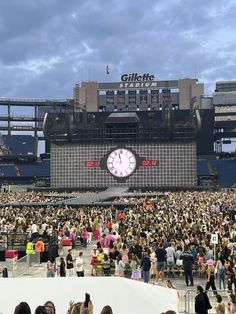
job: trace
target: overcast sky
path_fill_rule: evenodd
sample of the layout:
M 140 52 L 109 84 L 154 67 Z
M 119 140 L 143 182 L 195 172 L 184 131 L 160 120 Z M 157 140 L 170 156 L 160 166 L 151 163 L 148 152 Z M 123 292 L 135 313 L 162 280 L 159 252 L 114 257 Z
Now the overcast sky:
M 228 0 L 115 0 L 0 0 L 0 97 L 71 98 L 73 85 L 82 81 L 90 80 L 105 81 L 103 80 L 119 81 L 122 73 L 128 73 L 137 72 L 141 74 L 147 72 L 155 75 L 157 79 L 176 79 L 197 76 L 201 82 L 205 82 L 205 94 L 213 93 L 216 80 L 229 80 L 236 79 L 236 0 Z M 110 66 L 110 76 L 106 77 L 106 64 Z

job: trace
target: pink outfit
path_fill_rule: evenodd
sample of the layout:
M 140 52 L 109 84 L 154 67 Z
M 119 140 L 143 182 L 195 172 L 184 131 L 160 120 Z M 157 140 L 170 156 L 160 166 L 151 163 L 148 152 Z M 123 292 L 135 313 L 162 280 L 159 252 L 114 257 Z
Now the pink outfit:
M 108 248 L 110 243 L 112 242 L 110 241 L 114 242 L 115 240 L 114 236 L 109 234 L 105 237 L 104 246 L 106 248 Z
M 122 260 L 125 264 L 128 264 L 129 262 L 128 253 L 128 249 L 124 249 L 126 250 L 121 250 Z
M 82 232 L 82 238 L 87 240 L 88 238 L 88 232 L 86 230 Z
M 99 230 L 95 229 L 97 230 L 94 230 L 93 235 L 95 240 L 98 240 L 99 236 Z
M 131 279 L 135 280 L 139 280 L 141 277 L 141 271 L 139 270 L 133 270 L 131 275 Z
M 69 236 L 69 238 L 73 241 L 75 241 L 76 237 L 76 234 L 72 232 L 71 232 Z

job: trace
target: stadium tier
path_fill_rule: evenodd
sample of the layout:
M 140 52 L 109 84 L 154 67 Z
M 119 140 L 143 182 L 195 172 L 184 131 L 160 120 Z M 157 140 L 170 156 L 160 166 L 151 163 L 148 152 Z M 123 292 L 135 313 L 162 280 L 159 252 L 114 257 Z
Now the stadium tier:
M 218 175 L 219 179 L 219 183 L 220 187 L 225 188 L 236 186 L 236 160 L 212 160 L 211 163 L 213 169 Z
M 197 175 L 200 176 L 205 176 L 210 175 L 209 170 L 207 163 L 207 161 L 205 160 L 198 160 L 197 165 Z
M 26 164 L 18 164 L 18 168 L 20 173 L 20 176 L 25 177 L 49 177 L 50 175 L 50 162 L 47 160 L 45 160 L 41 162 L 28 163 Z
M 7 148 L 8 148 L 9 152 L 10 155 L 21 156 L 27 156 L 31 155 L 32 156 L 36 156 L 37 154 L 37 144 L 36 139 L 34 136 L 28 135 L 2 135 L 3 139 Z
M 6 165 L 2 164 L 4 165 L 0 165 L 0 175 L 2 179 L 7 178 L 15 178 L 16 176 L 16 171 L 14 165 Z

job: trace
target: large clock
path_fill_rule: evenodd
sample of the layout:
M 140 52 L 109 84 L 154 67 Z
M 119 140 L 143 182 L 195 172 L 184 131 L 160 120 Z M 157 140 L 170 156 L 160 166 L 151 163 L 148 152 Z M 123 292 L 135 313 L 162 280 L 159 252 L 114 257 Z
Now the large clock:
M 134 154 L 131 150 L 124 148 L 120 148 L 113 150 L 108 156 L 106 162 L 107 168 L 110 173 L 114 176 L 120 178 L 124 178 L 129 176 L 135 171 L 137 163 L 136 158 Z

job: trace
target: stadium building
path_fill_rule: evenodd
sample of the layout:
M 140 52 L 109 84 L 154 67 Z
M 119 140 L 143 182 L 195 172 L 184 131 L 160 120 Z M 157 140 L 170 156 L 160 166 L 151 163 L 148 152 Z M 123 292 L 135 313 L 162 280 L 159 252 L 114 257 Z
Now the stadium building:
M 122 74 L 120 82 L 105 82 L 101 83 L 95 82 L 83 82 L 74 86 L 73 93 L 75 102 L 80 104 L 87 112 L 106 111 L 112 112 L 119 111 L 137 111 L 162 110 L 162 108 L 168 101 L 174 110 L 184 110 L 189 109 L 194 105 L 204 109 L 208 109 L 212 108 L 212 103 L 206 101 L 200 96 L 204 95 L 204 84 L 198 83 L 198 79 L 185 79 L 160 81 L 155 80 L 155 76 L 148 73 L 140 75 L 136 73 L 129 74 Z
M 232 144 L 236 136 L 236 81 L 224 82 L 217 82 L 214 94 L 209 96 L 204 95 L 204 84 L 195 79 L 163 80 L 156 80 L 153 74 L 124 73 L 119 82 L 83 82 L 74 86 L 73 91 L 73 99 L 0 99 L 0 104 L 3 112 L 0 116 L 0 138 L 1 152 L 0 179 L 2 184 L 26 182 L 37 182 L 43 185 L 48 184 L 51 169 L 51 179 L 55 187 L 60 185 L 54 175 L 60 176 L 54 162 L 50 163 L 50 147 L 53 155 L 60 159 L 59 153 L 55 153 L 55 147 L 62 147 L 62 143 L 69 145 L 82 145 L 83 149 L 79 148 L 76 155 L 83 155 L 85 159 L 82 163 L 98 161 L 85 156 L 85 146 L 97 141 L 98 145 L 107 145 L 106 150 L 98 152 L 100 148 L 96 150 L 99 163 L 114 149 L 122 146 L 135 154 L 136 168 L 132 175 L 137 175 L 143 171 L 153 173 L 150 167 L 142 168 L 139 163 L 143 160 L 150 161 L 165 159 L 164 155 L 156 159 L 137 150 L 134 146 L 148 141 L 149 145 L 159 142 L 159 144 L 183 141 L 180 143 L 194 142 L 194 158 L 189 155 L 188 160 L 195 160 L 195 175 L 192 168 L 191 179 L 186 186 L 197 185 L 232 187 L 236 181 L 235 153 L 228 154 L 224 152 L 226 146 Z M 46 142 L 44 155 L 37 157 L 38 145 L 41 141 Z M 159 181 L 152 180 L 154 186 L 169 185 L 163 181 L 165 174 L 156 177 Z M 115 175 L 108 172 L 111 178 L 101 180 L 104 187 L 113 183 Z M 86 178 L 88 171 L 87 166 L 81 173 Z M 94 167 L 90 167 L 94 173 L 98 170 Z M 97 182 L 102 178 L 97 177 L 93 184 Z M 78 165 L 77 171 L 82 171 Z M 75 187 L 78 182 L 74 180 Z M 181 185 L 185 185 L 183 179 Z M 119 179 L 114 182 L 123 181 Z M 177 171 L 175 177 L 179 175 Z

